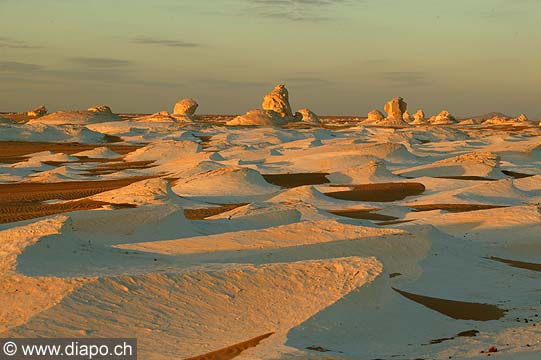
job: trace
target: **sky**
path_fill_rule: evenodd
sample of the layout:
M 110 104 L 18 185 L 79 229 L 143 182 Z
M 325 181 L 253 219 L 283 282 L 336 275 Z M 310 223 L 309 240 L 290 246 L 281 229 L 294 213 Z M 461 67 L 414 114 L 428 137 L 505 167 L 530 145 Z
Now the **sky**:
M 286 83 L 294 109 L 307 107 L 321 115 L 364 115 L 372 109 L 382 109 L 385 101 L 402 95 L 411 112 L 422 107 L 428 115 L 447 109 L 457 116 L 476 115 L 492 111 L 515 115 L 525 113 L 532 118 L 541 118 L 539 99 L 541 87 L 541 25 L 541 0 L 178 0 L 0 0 L 0 111 L 25 111 L 42 104 L 53 110 L 76 110 L 100 104 L 110 105 L 114 112 L 152 113 L 163 110 L 171 111 L 175 102 L 184 97 L 193 97 L 200 104 L 198 113 L 236 114 L 260 107 L 263 96 L 279 83 Z

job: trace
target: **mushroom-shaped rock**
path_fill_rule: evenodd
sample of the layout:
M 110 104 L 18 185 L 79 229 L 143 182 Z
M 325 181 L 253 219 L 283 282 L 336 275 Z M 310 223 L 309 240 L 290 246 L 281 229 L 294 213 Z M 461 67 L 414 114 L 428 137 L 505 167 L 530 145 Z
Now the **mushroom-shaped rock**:
M 375 109 L 368 113 L 368 115 L 367 122 L 372 123 L 380 121 L 384 119 L 384 116 L 379 110 Z
M 298 112 L 302 117 L 301 121 L 310 123 L 319 124 L 320 122 L 319 117 L 313 112 L 310 110 L 306 108 L 305 108 L 298 110 Z
M 448 110 L 443 110 L 437 115 L 432 117 L 429 121 L 430 123 L 439 125 L 452 124 L 456 123 L 454 116 L 452 116 Z
M 273 91 L 265 96 L 262 105 L 262 110 L 269 110 L 274 111 L 280 115 L 280 116 L 292 119 L 294 116 L 292 112 L 289 100 L 288 90 L 286 89 L 285 85 L 281 84 L 275 87 Z
M 112 114 L 112 111 L 110 107 L 105 105 L 99 105 L 87 109 L 87 111 L 94 113 L 101 113 L 108 114 Z
M 385 105 L 384 109 L 387 114 L 387 119 L 392 120 L 402 120 L 404 112 L 407 110 L 407 103 L 403 101 L 403 98 L 399 97 L 398 97 L 391 100 Z
M 198 103 L 193 99 L 189 98 L 185 98 L 177 102 L 174 107 L 173 115 L 194 115 L 196 110 L 198 106 Z
M 287 119 L 276 112 L 271 110 L 266 110 L 256 109 L 248 111 L 245 115 L 238 116 L 231 120 L 227 122 L 226 121 L 226 125 L 235 126 L 277 126 L 284 125 L 288 123 L 288 119 Z
M 42 106 L 37 107 L 34 109 L 28 112 L 27 111 L 27 116 L 32 117 L 38 117 L 46 115 L 48 112 L 47 108 L 45 106 L 41 105 Z

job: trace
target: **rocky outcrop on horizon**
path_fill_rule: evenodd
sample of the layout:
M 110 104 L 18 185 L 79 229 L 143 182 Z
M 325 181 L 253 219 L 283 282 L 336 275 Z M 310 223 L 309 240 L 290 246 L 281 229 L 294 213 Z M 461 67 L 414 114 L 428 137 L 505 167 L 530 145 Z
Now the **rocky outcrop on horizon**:
M 246 114 L 238 116 L 226 123 L 226 125 L 237 126 L 279 126 L 284 125 L 290 122 L 295 122 L 302 121 L 303 117 L 302 113 L 298 112 L 293 115 L 289 101 L 289 95 L 285 85 L 281 84 L 275 87 L 272 92 L 264 96 L 262 107 L 264 109 L 254 109 L 247 112 Z
M 166 111 L 161 111 L 156 113 L 146 116 L 139 117 L 135 119 L 136 121 L 149 122 L 176 122 L 177 120 L 176 118 L 171 115 Z
M 198 104 L 194 99 L 190 98 L 184 98 L 177 102 L 174 107 L 173 114 L 174 115 L 194 115 L 197 108 L 198 108 Z
M 407 122 L 409 123 L 413 120 L 409 112 L 407 111 L 405 111 L 402 116 L 402 119 Z
M 411 124 L 419 125 L 426 124 L 427 122 L 425 116 L 424 110 L 420 109 L 418 109 L 413 115 L 413 122 L 412 120 Z
M 399 121 L 403 119 L 403 115 L 407 109 L 407 103 L 404 102 L 402 97 L 398 97 L 393 99 L 386 103 L 384 109 L 387 114 L 386 119 L 393 121 Z
M 456 120 L 454 116 L 450 114 L 451 113 L 447 110 L 443 110 L 437 115 L 430 118 L 429 121 L 431 124 L 438 125 L 442 125 L 455 124 Z
M 32 117 L 40 117 L 46 115 L 47 115 L 48 111 L 46 107 L 43 105 L 37 107 L 32 110 L 27 112 L 27 116 Z
M 80 124 L 89 124 L 107 122 L 121 120 L 118 115 L 113 113 L 110 107 L 105 105 L 97 105 L 99 106 L 92 107 L 84 111 L 59 111 L 36 118 L 28 120 L 28 124 L 37 123 L 42 123 L 51 125 Z
M 368 117 L 366 121 L 366 123 L 376 123 L 384 119 L 385 117 L 382 113 L 382 112 L 376 109 L 374 109 L 368 113 Z
M 289 101 L 289 95 L 287 90 L 284 84 L 280 84 L 275 87 L 272 92 L 264 96 L 264 99 L 262 105 L 262 110 L 269 110 L 274 111 L 283 117 L 292 119 L 294 118 Z
M 391 100 L 386 103 L 384 109 L 388 116 L 382 120 L 377 122 L 375 125 L 381 126 L 398 127 L 406 127 L 410 125 L 405 121 L 404 122 L 403 116 L 407 109 L 407 104 L 402 97 L 398 97 Z
M 302 116 L 301 121 L 304 122 L 315 124 L 319 124 L 320 122 L 319 117 L 313 112 L 307 108 L 303 108 L 303 109 L 298 110 L 297 114 L 298 113 Z

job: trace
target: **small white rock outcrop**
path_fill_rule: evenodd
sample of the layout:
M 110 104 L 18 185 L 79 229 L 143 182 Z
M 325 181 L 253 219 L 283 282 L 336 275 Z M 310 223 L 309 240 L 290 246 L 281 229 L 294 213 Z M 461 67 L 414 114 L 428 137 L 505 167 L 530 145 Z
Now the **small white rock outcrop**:
M 407 109 L 407 103 L 404 102 L 402 97 L 398 97 L 391 100 L 385 105 L 384 109 L 387 114 L 387 119 L 393 121 L 399 121 L 403 120 L 403 115 Z
M 437 115 L 430 118 L 429 121 L 431 124 L 438 125 L 445 125 L 454 124 L 457 122 L 454 116 L 450 114 L 451 113 L 447 110 L 443 110 Z
M 320 122 L 319 118 L 315 113 L 310 110 L 306 108 L 301 109 L 297 111 L 302 117 L 301 121 L 314 124 L 320 124 Z
M 237 126 L 280 126 L 292 122 L 301 121 L 304 116 L 299 111 L 293 115 L 289 101 L 289 95 L 285 85 L 281 84 L 276 86 L 272 92 L 264 96 L 262 105 L 262 109 L 256 109 L 248 111 L 246 114 L 238 116 L 226 123 L 226 125 Z
M 404 122 L 403 116 L 407 109 L 407 104 L 401 97 L 397 97 L 387 102 L 384 108 L 385 112 L 387 113 L 387 117 L 375 123 L 375 125 L 379 126 L 392 127 L 406 127 L 410 125 L 405 121 Z
M 27 111 L 27 116 L 32 117 L 40 117 L 46 115 L 48 112 L 47 108 L 45 106 L 41 105 L 42 106 L 37 107 L 32 110 L 28 112 Z
M 528 122 L 529 120 L 527 116 L 528 115 L 522 114 L 521 114 L 514 120 L 517 122 Z
M 287 90 L 284 84 L 280 84 L 275 87 L 272 92 L 264 96 L 264 99 L 262 105 L 262 110 L 269 110 L 274 111 L 283 117 L 292 119 L 294 118 L 289 101 L 289 95 Z
M 427 122 L 426 120 L 424 111 L 422 109 L 418 109 L 413 115 L 413 122 L 412 120 L 411 124 L 419 125 L 426 124 Z
M 75 125 L 100 123 L 107 122 L 116 121 L 120 120 L 120 117 L 112 112 L 110 107 L 103 105 L 99 105 L 90 108 L 84 111 L 59 111 L 29 120 L 27 124 L 42 123 L 50 125 L 66 125 L 70 124 Z
M 408 123 L 412 121 L 412 118 L 408 111 L 406 111 L 404 112 L 402 117 L 404 121 L 408 122 Z
M 368 119 L 367 117 L 366 123 L 376 123 L 384 119 L 385 118 L 381 111 L 380 111 L 376 109 L 374 110 L 373 110 L 368 113 Z
M 194 99 L 190 98 L 184 98 L 177 102 L 174 107 L 173 114 L 174 115 L 194 115 L 197 108 L 198 108 L 198 104 Z

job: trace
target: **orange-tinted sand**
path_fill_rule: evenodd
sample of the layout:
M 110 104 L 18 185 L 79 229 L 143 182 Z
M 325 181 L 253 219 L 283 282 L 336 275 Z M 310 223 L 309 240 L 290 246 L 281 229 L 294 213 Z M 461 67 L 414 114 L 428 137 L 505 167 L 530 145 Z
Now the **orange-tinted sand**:
M 52 204 L 42 203 L 14 203 L 2 204 L 0 207 L 0 223 L 8 223 L 32 219 L 40 217 L 74 211 L 98 209 L 106 205 L 112 205 L 117 208 L 136 207 L 135 205 L 129 204 L 111 204 L 106 202 L 90 200 L 77 200 L 63 203 Z
M 516 179 L 531 177 L 536 175 L 531 174 L 528 174 L 507 170 L 502 170 L 502 174 L 503 173 Z
M 0 184 L 0 203 L 2 207 L 5 203 L 23 202 L 33 202 L 50 200 L 54 199 L 67 200 L 77 199 L 120 188 L 142 180 L 147 179 L 147 177 L 132 177 L 116 180 L 90 181 L 78 181 L 54 183 L 28 183 L 6 184 Z
M 188 209 L 184 209 L 184 214 L 187 219 L 194 220 L 202 220 L 212 216 L 232 210 L 238 207 L 246 205 L 247 204 L 226 204 L 216 207 L 210 208 Z
M 129 153 L 143 146 L 140 145 L 124 145 L 100 144 L 61 143 L 39 142 L 13 141 L 0 141 L 0 163 L 13 163 L 25 160 L 26 159 L 25 155 L 45 151 L 57 152 L 71 154 L 106 146 L 111 150 L 122 155 Z
M 247 349 L 252 348 L 256 346 L 263 340 L 274 334 L 272 333 L 268 333 L 247 341 L 230 346 L 219 350 L 202 355 L 189 358 L 184 360 L 229 360 L 235 358 Z
M 452 318 L 459 320 L 469 320 L 484 321 L 497 320 L 503 317 L 505 313 L 505 311 L 494 305 L 459 301 L 436 298 L 411 293 L 400 290 L 393 287 L 393 290 L 397 292 L 406 298 Z
M 126 179 L 102 181 L 98 181 L 50 183 L 34 183 L 0 184 L 0 223 L 6 223 L 31 219 L 56 214 L 79 210 L 87 210 L 96 209 L 109 204 L 104 202 L 89 200 L 70 201 L 63 203 L 43 203 L 43 201 L 58 199 L 59 200 L 71 200 L 83 198 L 103 192 L 120 188 L 144 179 L 140 177 Z M 123 207 L 132 205 L 127 204 L 117 205 Z
M 494 179 L 485 177 L 477 176 L 440 176 L 435 178 L 448 179 L 461 180 L 480 181 L 497 181 L 500 179 Z
M 338 199 L 344 200 L 357 201 L 388 202 L 402 200 L 409 196 L 421 195 L 425 189 L 425 185 L 418 183 L 406 182 L 408 183 L 387 183 L 367 184 L 351 186 L 351 190 L 331 192 L 325 193 L 325 195 Z
M 453 340 L 457 337 L 476 337 L 479 333 L 479 331 L 475 330 L 467 330 L 469 331 L 464 331 L 459 333 L 453 337 L 436 339 L 430 341 L 430 344 L 438 344 L 446 341 Z
M 328 210 L 328 212 L 336 215 L 350 218 L 359 219 L 371 220 L 378 221 L 386 221 L 395 220 L 398 218 L 392 216 L 379 214 L 371 212 L 375 210 Z
M 105 175 L 110 174 L 121 171 L 131 169 L 145 169 L 153 167 L 154 161 L 145 161 L 123 162 L 117 162 L 112 163 L 106 162 L 98 166 L 93 169 L 87 170 L 87 175 L 92 176 Z
M 541 264 L 537 263 L 524 262 L 496 257 L 489 257 L 488 259 L 504 263 L 513 267 L 525 269 L 533 271 L 541 271 Z
M 437 210 L 444 210 L 450 212 L 456 213 L 461 212 L 468 212 L 473 211 L 508 207 L 506 206 L 495 205 L 475 204 L 428 204 L 424 205 L 409 205 L 407 206 L 419 212 Z
M 326 177 L 327 173 L 294 173 L 292 174 L 264 174 L 262 175 L 266 181 L 274 185 L 280 186 L 286 188 L 291 188 L 308 185 L 317 185 L 322 184 L 329 183 L 329 181 Z

